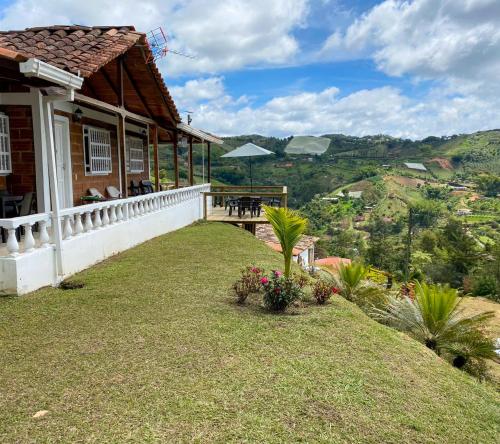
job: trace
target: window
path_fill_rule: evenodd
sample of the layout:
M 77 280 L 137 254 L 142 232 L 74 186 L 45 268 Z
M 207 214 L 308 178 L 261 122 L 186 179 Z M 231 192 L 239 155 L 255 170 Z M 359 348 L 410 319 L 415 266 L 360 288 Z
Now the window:
M 112 172 L 111 144 L 110 141 L 110 132 L 106 130 L 89 126 L 84 126 L 83 129 L 85 162 L 85 172 L 89 175 L 104 175 Z
M 127 136 L 126 140 L 127 152 L 127 171 L 130 173 L 142 173 L 144 170 L 144 144 L 142 139 L 137 137 Z
M 7 115 L 0 113 L 0 175 L 4 175 L 8 174 L 12 172 L 11 159 L 10 139 L 9 130 L 9 119 Z

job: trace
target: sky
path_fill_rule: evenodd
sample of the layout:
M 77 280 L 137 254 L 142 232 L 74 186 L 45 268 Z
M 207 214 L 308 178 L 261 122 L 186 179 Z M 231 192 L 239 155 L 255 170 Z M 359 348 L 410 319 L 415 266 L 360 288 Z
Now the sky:
M 192 111 L 193 125 L 219 135 L 259 134 L 278 137 L 340 133 L 358 136 L 381 134 L 414 139 L 500 128 L 500 0 L 163 0 L 87 0 L 83 2 L 59 0 L 0 0 L 0 29 L 5 30 L 53 24 L 112 25 L 132 25 L 144 32 L 160 27 L 167 33 L 169 48 L 195 57 L 189 58 L 171 53 L 157 62 L 183 118 Z

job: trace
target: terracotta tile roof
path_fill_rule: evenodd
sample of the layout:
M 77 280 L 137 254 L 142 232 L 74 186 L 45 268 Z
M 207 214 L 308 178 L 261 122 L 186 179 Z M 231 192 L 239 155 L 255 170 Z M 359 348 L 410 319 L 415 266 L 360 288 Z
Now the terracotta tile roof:
M 256 226 L 256 237 L 264 242 L 276 251 L 281 252 L 281 246 L 271 226 L 267 224 L 261 224 Z M 293 255 L 297 255 L 301 253 L 309 248 L 315 244 L 319 239 L 318 237 L 303 235 L 302 237 L 293 250 Z
M 90 27 L 77 25 L 65 26 L 55 26 L 28 28 L 24 30 L 0 31 L 0 56 L 2 50 L 6 50 L 5 55 L 12 59 L 27 58 L 36 58 L 66 71 L 88 78 L 119 56 L 123 54 L 137 44 L 141 44 L 146 55 L 150 52 L 145 34 L 135 30 L 134 26 L 98 26 Z M 161 91 L 172 110 L 177 121 L 181 120 L 176 107 L 159 71 L 155 64 L 151 63 L 151 71 Z
M 316 265 L 321 265 L 329 268 L 333 270 L 338 270 L 341 264 L 347 265 L 351 264 L 352 260 L 347 258 L 335 257 L 332 256 L 324 258 L 320 259 L 317 259 L 315 262 Z
M 14 51 L 29 58 L 34 57 L 57 67 L 85 77 L 89 77 L 107 63 L 124 53 L 140 40 L 145 35 L 135 31 L 134 26 L 127 26 L 115 27 L 111 26 L 99 27 L 73 26 L 51 26 L 47 27 L 28 28 L 18 31 L 0 31 L 0 47 Z

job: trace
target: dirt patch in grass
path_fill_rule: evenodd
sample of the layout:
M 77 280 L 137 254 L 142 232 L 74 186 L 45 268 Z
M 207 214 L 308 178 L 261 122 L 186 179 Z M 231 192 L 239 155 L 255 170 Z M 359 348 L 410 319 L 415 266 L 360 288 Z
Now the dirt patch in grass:
M 385 175 L 384 180 L 388 181 L 391 180 L 396 183 L 402 186 L 414 187 L 415 188 L 419 186 L 420 185 L 421 186 L 425 184 L 425 181 L 421 179 L 402 176 L 386 176 Z
M 448 160 L 449 159 L 436 157 L 430 160 L 429 163 L 434 163 L 438 164 L 440 168 L 448 170 L 452 170 L 453 168 L 452 163 Z

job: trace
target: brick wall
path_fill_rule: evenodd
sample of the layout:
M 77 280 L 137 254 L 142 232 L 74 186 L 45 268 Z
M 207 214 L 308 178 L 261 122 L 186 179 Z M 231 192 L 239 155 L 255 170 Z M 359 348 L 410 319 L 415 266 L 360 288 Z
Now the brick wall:
M 84 117 L 81 122 L 73 122 L 70 114 L 62 112 L 56 112 L 60 115 L 64 115 L 70 119 L 70 133 L 73 187 L 73 197 L 75 206 L 81 204 L 81 197 L 87 195 L 88 188 L 97 188 L 102 194 L 106 196 L 105 190 L 107 186 L 113 185 L 118 189 L 120 188 L 119 177 L 118 151 L 116 126 L 105 123 Z M 85 164 L 83 140 L 83 125 L 89 125 L 110 130 L 112 154 L 112 173 L 105 175 L 85 175 Z M 128 183 L 133 180 L 149 179 L 149 173 L 148 154 L 145 148 L 145 171 L 141 174 L 127 175 Z
M 12 164 L 12 174 L 0 178 L 0 187 L 7 190 L 11 193 L 17 195 L 22 195 L 27 192 L 36 191 L 36 178 L 35 159 L 33 139 L 33 132 L 31 106 L 1 106 L 0 110 L 9 116 L 10 135 Z

